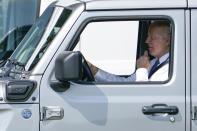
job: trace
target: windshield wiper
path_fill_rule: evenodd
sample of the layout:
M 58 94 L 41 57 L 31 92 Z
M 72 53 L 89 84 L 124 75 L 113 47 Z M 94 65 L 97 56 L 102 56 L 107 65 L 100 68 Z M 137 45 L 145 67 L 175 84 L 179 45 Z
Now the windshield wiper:
M 25 64 L 22 63 L 15 60 L 10 59 L 8 58 L 7 60 L 9 63 L 10 64 L 10 68 L 4 73 L 4 77 L 8 77 L 11 72 L 12 69 L 17 66 L 21 66 L 23 69 L 24 71 L 25 69 Z

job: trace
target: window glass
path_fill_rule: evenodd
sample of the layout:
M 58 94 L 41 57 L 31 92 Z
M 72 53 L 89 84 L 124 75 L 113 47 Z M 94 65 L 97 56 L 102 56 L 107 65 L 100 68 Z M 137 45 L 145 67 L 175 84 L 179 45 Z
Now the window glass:
M 44 33 L 45 29 L 52 14 L 54 9 L 52 8 L 48 8 L 43 14 L 40 18 L 32 27 L 25 37 L 24 39 L 16 50 L 14 54 L 11 57 L 12 60 L 16 60 L 21 63 L 26 64 L 28 60 L 29 59 L 36 48 L 41 38 Z
M 15 28 L 14 28 L 7 33 L 0 41 L 0 61 L 3 60 L 8 60 L 6 59 L 10 57 L 10 56 L 21 41 L 30 28 L 32 26 L 30 25 L 26 25 L 24 26 L 19 27 Z
M 26 25 L 30 25 L 34 23 L 37 17 L 40 5 L 39 6 L 40 0 L 0 0 L 0 37 L 1 38 L 8 32 L 14 28 L 19 27 Z M 12 39 L 9 41 L 12 41 L 13 37 Z
M 32 70 L 33 68 L 38 62 L 44 54 L 47 49 L 54 38 L 60 30 L 63 25 L 68 18 L 71 13 L 71 10 L 65 9 L 64 9 L 56 23 L 52 30 L 47 38 L 46 42 L 44 44 L 38 53 L 36 57 L 30 67 L 29 70 Z
M 75 50 L 80 50 L 86 59 L 99 68 L 113 74 L 120 75 L 129 75 L 133 73 L 135 71 L 136 59 L 137 46 L 138 36 L 139 21 L 106 21 L 104 22 L 93 22 L 88 24 L 80 36 L 80 39 L 78 44 Z
M 71 10 L 65 9 L 61 7 L 55 7 L 57 8 L 50 7 L 49 8 L 45 10 L 45 11 L 38 20 L 32 27 L 18 47 L 10 59 L 14 61 L 16 61 L 23 64 L 24 65 L 26 65 L 28 61 L 33 55 L 34 53 L 35 58 L 33 58 L 33 62 L 28 70 L 31 70 L 39 61 L 52 41 L 59 31 L 65 22 L 68 18 L 71 13 Z M 23 67 L 17 66 L 17 69 L 23 69 Z M 8 66 L 9 66 L 9 64 L 5 65 Z
M 35 21 L 37 17 L 40 0 L 0 0 L 0 62 L 8 59 L 15 49 L 20 42 L 31 26 Z

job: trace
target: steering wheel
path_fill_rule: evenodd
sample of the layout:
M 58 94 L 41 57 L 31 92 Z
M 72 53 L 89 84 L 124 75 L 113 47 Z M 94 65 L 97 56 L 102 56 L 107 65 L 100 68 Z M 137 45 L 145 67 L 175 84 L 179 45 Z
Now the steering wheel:
M 83 71 L 83 75 L 82 80 L 90 81 L 94 81 L 95 80 L 93 75 L 84 57 L 83 58 L 82 63 Z

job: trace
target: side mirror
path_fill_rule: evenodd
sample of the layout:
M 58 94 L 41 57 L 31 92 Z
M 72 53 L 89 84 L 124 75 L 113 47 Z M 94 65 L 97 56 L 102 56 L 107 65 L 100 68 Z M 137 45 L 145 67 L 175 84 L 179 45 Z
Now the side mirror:
M 55 66 L 55 75 L 56 79 L 58 79 L 60 81 L 64 81 L 64 82 L 72 80 L 81 80 L 82 78 L 82 54 L 79 52 L 69 51 L 65 51 L 58 55 L 57 59 L 56 57 Z

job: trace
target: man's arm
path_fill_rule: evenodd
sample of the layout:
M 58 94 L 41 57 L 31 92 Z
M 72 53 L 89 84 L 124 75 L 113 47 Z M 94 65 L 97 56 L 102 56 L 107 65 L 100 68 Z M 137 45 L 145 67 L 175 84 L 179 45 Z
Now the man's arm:
M 100 69 L 99 69 L 95 66 L 89 62 L 87 61 L 88 64 L 96 81 L 109 82 L 124 82 L 141 81 L 148 81 L 148 70 L 150 67 L 151 63 L 149 59 L 148 53 L 146 50 L 144 53 L 144 56 L 141 56 L 137 61 L 137 68 L 138 68 L 136 72 L 136 73 L 133 74 L 128 77 L 125 78 L 125 77 L 118 76 L 104 71 Z
M 92 72 L 93 76 L 94 76 L 96 81 L 103 82 L 128 82 L 135 81 L 136 77 L 135 74 L 131 75 L 128 77 L 127 78 L 118 76 L 104 71 L 98 68 L 89 62 L 87 61 L 88 64 Z
M 93 75 L 94 77 L 98 71 L 98 68 L 92 64 L 88 61 L 87 62 L 87 63 Z

